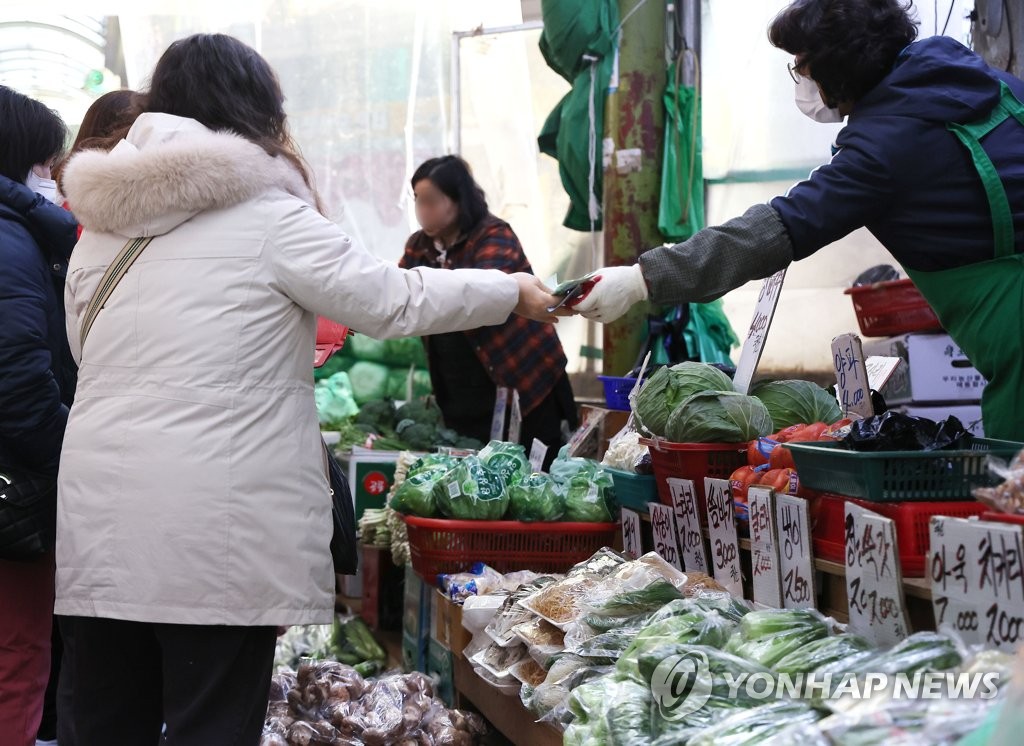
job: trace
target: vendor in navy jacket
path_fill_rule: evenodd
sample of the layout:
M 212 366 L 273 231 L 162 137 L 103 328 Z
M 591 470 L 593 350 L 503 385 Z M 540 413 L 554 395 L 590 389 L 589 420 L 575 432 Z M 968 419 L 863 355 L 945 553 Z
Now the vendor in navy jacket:
M 635 303 L 648 299 L 657 304 L 710 301 L 750 280 L 764 278 L 864 226 L 890 251 L 911 277 L 954 339 L 989 382 L 983 397 L 984 428 L 990 437 L 1024 441 L 1024 194 L 1024 82 L 991 66 L 953 39 L 939 36 L 916 42 L 917 26 L 899 0 L 796 0 L 776 17 L 769 29 L 770 42 L 795 56 L 789 70 L 795 78 L 797 105 L 816 121 L 848 121 L 838 136 L 833 159 L 779 197 L 721 225 L 704 229 L 683 243 L 649 250 L 635 266 L 605 268 L 595 273 L 592 289 L 576 307 L 583 316 L 605 322 L 618 318 Z

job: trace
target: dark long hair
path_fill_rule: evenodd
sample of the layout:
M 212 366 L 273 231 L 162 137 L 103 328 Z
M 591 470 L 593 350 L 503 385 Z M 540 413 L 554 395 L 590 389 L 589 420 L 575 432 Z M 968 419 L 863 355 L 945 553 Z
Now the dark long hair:
M 193 119 L 214 131 L 232 131 L 259 145 L 271 156 L 286 158 L 299 171 L 310 190 L 315 192 L 311 173 L 290 133 L 283 105 L 284 97 L 277 76 L 267 61 L 256 51 L 236 38 L 221 34 L 196 34 L 171 44 L 161 57 L 154 70 L 144 109 L 148 112 L 159 112 Z
M 459 214 L 458 222 L 461 234 L 469 234 L 488 214 L 489 210 L 483 190 L 473 178 L 471 169 L 467 162 L 459 156 L 449 155 L 428 160 L 418 167 L 411 180 L 413 190 L 420 181 L 429 180 L 444 194 L 457 205 Z
M 41 103 L 0 84 L 0 174 L 16 182 L 23 183 L 34 165 L 48 162 L 62 153 L 67 136 L 66 126 L 58 114 Z
M 899 0 L 796 0 L 778 14 L 769 27 L 769 40 L 773 45 L 794 55 L 813 80 L 821 87 L 830 106 L 844 101 L 855 102 L 873 88 L 888 74 L 900 52 L 917 37 L 917 24 L 908 13 L 912 3 Z
M 139 95 L 131 90 L 124 89 L 109 92 L 96 99 L 87 110 L 71 148 L 57 167 L 53 169 L 53 177 L 60 186 L 63 169 L 73 155 L 85 149 L 108 149 L 117 143 L 109 141 L 113 135 L 128 131 L 138 114 L 141 101 Z

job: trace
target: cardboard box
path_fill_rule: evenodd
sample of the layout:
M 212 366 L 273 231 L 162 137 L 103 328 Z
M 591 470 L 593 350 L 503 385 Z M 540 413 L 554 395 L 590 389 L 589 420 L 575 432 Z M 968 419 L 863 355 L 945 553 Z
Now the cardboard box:
M 428 647 L 431 631 L 430 596 L 432 591 L 412 569 L 411 565 L 405 567 L 403 611 L 403 660 L 406 670 L 426 671 Z
M 355 519 L 359 520 L 367 508 L 384 508 L 386 497 L 392 486 L 399 452 L 395 451 L 375 451 L 355 446 L 350 455 L 339 457 L 339 461 L 347 473 L 354 500 Z
M 427 673 L 437 678 L 438 682 L 435 688 L 435 694 L 450 707 L 454 706 L 455 687 L 454 682 L 454 658 L 453 653 L 432 640 L 429 647 Z
M 909 405 L 897 408 L 907 415 L 926 418 L 935 421 L 941 421 L 949 416 L 953 416 L 960 420 L 963 424 L 974 435 L 978 437 L 984 437 L 983 425 L 981 421 L 982 415 L 980 405 L 967 404 L 967 405 L 959 404 L 955 405 L 937 405 L 931 406 Z
M 472 638 L 472 634 L 462 625 L 462 606 L 445 597 L 441 590 L 434 590 L 434 608 L 433 625 L 434 629 L 432 640 L 456 655 L 460 655 Z
M 982 375 L 973 367 L 963 352 L 948 334 L 908 334 L 881 340 L 865 341 L 863 347 L 865 356 L 901 357 L 904 362 L 891 378 L 881 392 L 888 405 L 935 403 L 975 403 L 980 401 L 986 382 Z

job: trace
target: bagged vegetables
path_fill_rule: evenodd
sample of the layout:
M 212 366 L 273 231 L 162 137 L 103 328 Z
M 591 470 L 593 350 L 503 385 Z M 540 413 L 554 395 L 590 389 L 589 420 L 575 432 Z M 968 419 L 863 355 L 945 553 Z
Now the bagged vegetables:
M 501 475 L 507 487 L 516 486 L 531 474 L 532 470 L 523 445 L 496 441 L 492 441 L 478 453 L 479 460 L 489 468 Z
M 558 521 L 564 513 L 565 499 L 561 491 L 550 476 L 543 474 L 532 474 L 509 488 L 509 518 L 513 520 L 526 521 Z
M 437 486 L 447 473 L 443 467 L 422 468 L 417 472 L 407 476 L 395 493 L 390 504 L 392 509 L 404 514 L 428 518 L 436 515 L 438 511 L 434 493 Z
M 566 486 L 565 503 L 563 519 L 570 522 L 609 522 L 613 519 L 605 497 L 606 492 L 611 489 L 611 477 L 605 472 L 600 472 L 599 476 L 594 479 L 582 475 L 571 478 Z
M 500 520 L 507 510 L 509 499 L 505 484 L 500 474 L 488 468 L 478 458 L 470 456 L 462 460 L 438 481 L 433 491 L 434 498 L 441 512 L 448 517 L 465 520 Z

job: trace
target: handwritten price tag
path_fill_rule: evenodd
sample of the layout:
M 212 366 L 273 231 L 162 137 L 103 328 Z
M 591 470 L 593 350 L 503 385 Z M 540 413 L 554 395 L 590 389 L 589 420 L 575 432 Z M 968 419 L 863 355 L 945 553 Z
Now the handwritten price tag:
M 850 626 L 855 631 L 879 645 L 888 646 L 905 639 L 911 630 L 903 599 L 901 569 L 899 564 L 894 522 L 851 502 L 846 502 L 846 573 Z
M 782 579 L 783 608 L 816 608 L 815 578 L 812 551 L 812 542 L 807 502 L 803 498 L 778 494 L 776 498 L 776 511 L 779 546 L 780 571 Z
M 649 506 L 654 542 L 654 549 L 660 556 L 679 570 L 683 569 L 679 550 L 677 544 L 677 537 L 674 523 L 673 508 L 660 503 L 650 502 Z
M 734 389 L 740 393 L 747 394 L 760 360 L 785 279 L 786 269 L 779 272 L 764 280 L 755 309 L 754 316 L 745 338 L 734 378 Z
M 854 414 L 863 417 L 871 417 L 874 411 L 870 395 L 868 374 L 865 365 L 861 339 L 855 334 L 844 334 L 835 338 L 832 343 L 832 350 L 841 406 L 844 414 Z
M 739 545 L 734 516 L 734 507 L 730 491 L 729 481 L 725 480 L 705 478 L 705 487 L 713 573 L 714 579 L 738 598 L 743 598 L 742 576 L 739 555 Z
M 953 518 L 933 517 L 930 524 L 930 540 L 929 571 L 932 584 L 932 596 L 937 628 L 953 628 L 969 642 L 1013 652 L 1024 637 L 1024 552 L 1021 527 L 990 522 L 979 522 Z
M 667 479 L 671 491 L 678 544 L 682 556 L 683 566 L 686 571 L 708 573 L 709 567 L 705 543 L 702 531 L 695 492 L 695 486 L 692 481 L 674 478 Z
M 641 520 L 639 515 L 636 511 L 626 508 L 621 508 L 621 520 L 623 539 L 623 546 L 624 554 L 633 559 L 639 558 L 643 553 L 642 547 Z
M 492 417 L 491 432 L 490 436 L 491 440 L 504 440 L 506 412 L 508 407 L 509 389 L 505 387 L 499 387 L 496 392 L 495 404 Z
M 544 462 L 548 451 L 548 446 L 538 439 L 533 438 L 529 459 L 533 472 L 538 473 L 542 471 Z
M 769 488 L 751 487 L 748 493 L 750 538 L 751 544 L 753 600 L 772 608 L 782 608 L 780 568 L 775 516 L 773 491 Z

